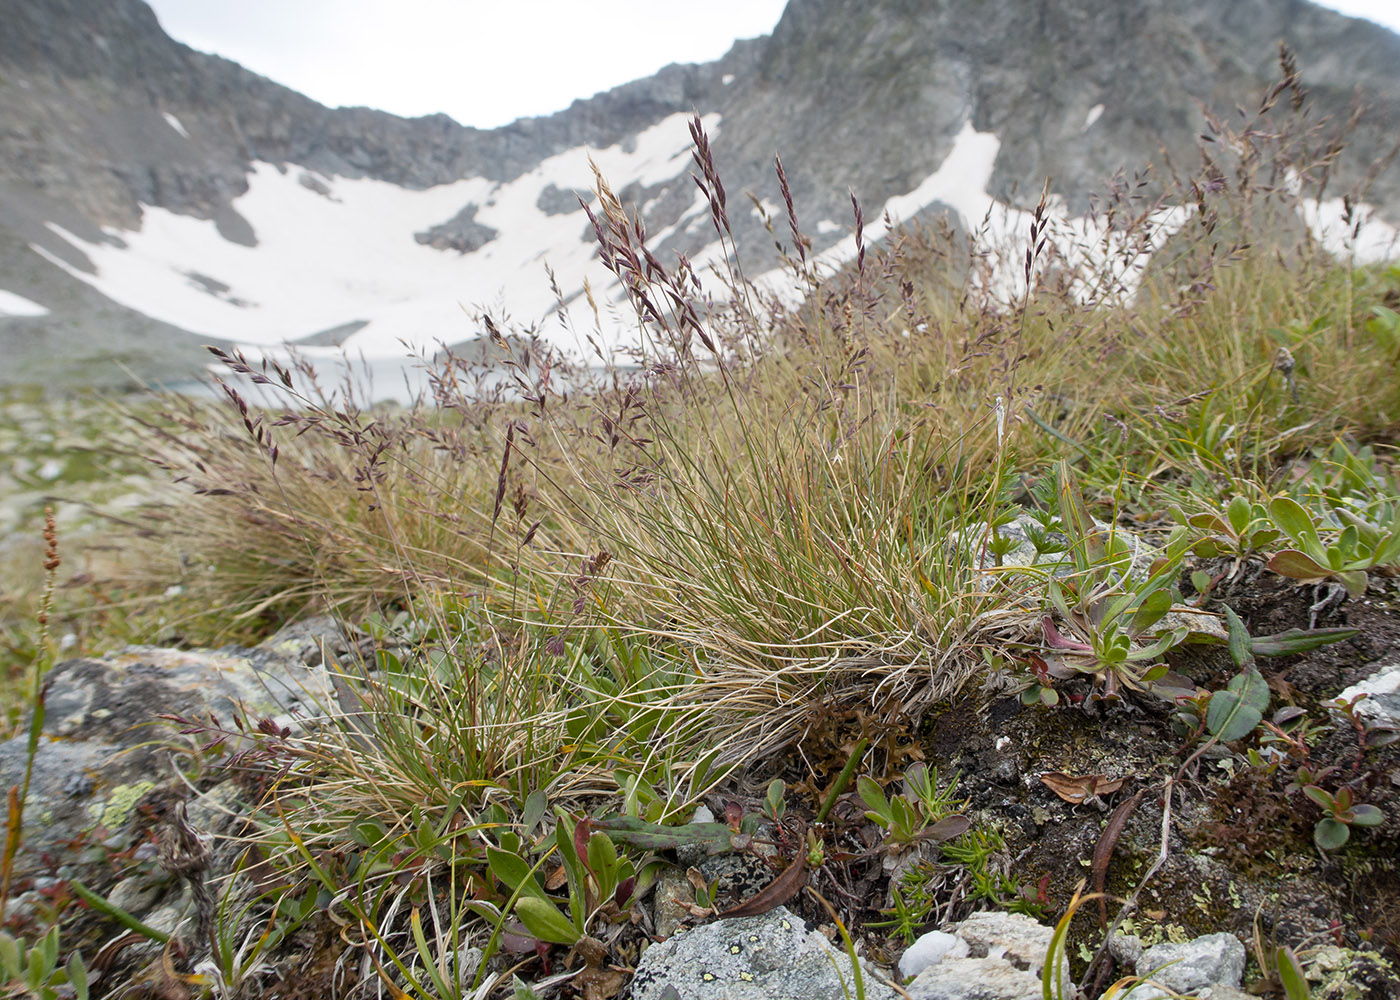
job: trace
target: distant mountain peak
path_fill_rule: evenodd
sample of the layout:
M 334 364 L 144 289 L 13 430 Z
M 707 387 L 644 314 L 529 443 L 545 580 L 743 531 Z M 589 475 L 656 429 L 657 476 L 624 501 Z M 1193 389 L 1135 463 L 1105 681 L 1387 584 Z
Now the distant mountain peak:
M 1400 129 L 1400 36 L 1298 0 L 1014 0 L 990 5 L 980 0 L 792 0 L 770 38 L 739 43 L 717 63 L 674 67 L 573 105 L 564 112 L 485 131 L 461 126 L 443 114 L 408 120 L 368 109 L 330 109 L 229 62 L 174 43 L 140 0 L 0 0 L 0 290 L 49 312 L 0 316 L 0 345 L 8 355 L 103 357 L 189 359 L 202 336 L 267 345 L 344 339 L 347 347 L 383 349 L 404 337 L 423 349 L 476 336 L 473 312 L 489 308 L 563 337 L 544 265 L 550 264 L 566 300 L 577 299 L 585 277 L 606 286 L 576 197 L 591 190 L 590 152 L 621 197 L 643 215 L 655 252 L 683 251 L 701 263 L 716 249 L 708 211 L 690 178 L 687 123 L 693 112 L 705 115 L 726 187 L 777 205 L 771 162 L 781 152 L 804 228 L 834 264 L 848 241 L 851 190 L 863 201 L 871 234 L 886 210 L 899 218 L 950 210 L 964 227 L 997 202 L 1011 226 L 1018 194 L 1037 193 L 1048 176 L 1064 213 L 1082 213 L 1109 176 L 1166 156 L 1193 164 L 1203 109 L 1256 101 L 1276 77 L 1279 40 L 1297 52 L 1313 115 L 1343 121 L 1358 98 L 1368 109 L 1332 189 L 1337 192 L 1379 164 L 1367 197 L 1392 224 L 1400 221 L 1400 169 L 1384 160 Z M 741 246 L 760 254 L 772 245 L 761 214 L 735 197 L 730 216 Z

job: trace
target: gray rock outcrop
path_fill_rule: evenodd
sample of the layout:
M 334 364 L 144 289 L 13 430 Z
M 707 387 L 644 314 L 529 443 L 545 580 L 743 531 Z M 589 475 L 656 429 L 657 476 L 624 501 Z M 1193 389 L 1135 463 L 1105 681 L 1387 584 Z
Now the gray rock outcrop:
M 200 744 L 210 742 L 220 728 L 234 733 L 222 747 L 238 750 L 237 724 L 297 731 L 322 714 L 336 695 L 321 658 L 322 643 L 343 644 L 343 637 L 328 619 L 288 628 L 256 648 L 190 652 L 135 646 L 102 660 L 78 659 L 58 664 L 47 677 L 45 718 L 24 813 L 24 830 L 15 872 L 39 890 L 56 879 L 79 878 L 103 893 L 111 888 L 115 859 L 133 855 L 140 861 L 138 877 L 119 883 L 119 896 L 139 915 L 157 906 L 170 883 L 151 862 L 157 837 L 174 804 L 192 795 L 187 783 L 199 768 Z M 203 790 L 190 809 L 192 821 L 207 832 L 222 831 L 237 813 L 234 782 L 226 780 Z M 0 742 L 0 787 L 20 785 L 26 763 L 27 735 Z M 203 724 L 209 732 L 180 735 Z

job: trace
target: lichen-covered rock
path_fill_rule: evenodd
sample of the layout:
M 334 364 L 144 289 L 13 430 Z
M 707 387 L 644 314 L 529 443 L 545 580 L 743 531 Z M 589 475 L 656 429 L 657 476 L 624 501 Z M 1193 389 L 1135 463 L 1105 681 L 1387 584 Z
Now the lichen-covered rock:
M 296 727 L 321 714 L 334 693 L 327 672 L 319 663 L 320 643 L 304 625 L 251 650 L 187 651 L 136 646 L 102 659 L 77 659 L 58 664 L 47 677 L 44 723 L 24 813 L 24 833 L 16 870 L 22 878 L 46 869 L 101 879 L 103 860 L 147 841 L 169 799 L 187 795 L 175 772 L 172 751 L 192 749 L 178 731 L 183 725 L 161 717 L 171 716 L 229 727 L 237 715 L 252 722 L 269 717 L 279 726 Z M 25 769 L 27 740 L 23 735 L 0 744 L 0 788 L 19 784 Z M 336 630 L 325 620 L 320 638 L 338 641 Z M 209 824 L 223 820 L 225 809 L 204 817 Z M 133 884 L 124 890 L 137 900 L 145 894 Z
M 651 947 L 640 958 L 631 987 L 632 1000 L 840 1000 L 855 995 L 855 979 L 849 957 L 785 908 L 780 907 L 759 916 L 721 919 L 695 929 L 683 931 Z M 894 991 L 880 982 L 872 970 L 863 964 L 865 996 L 871 1000 L 894 1000 Z

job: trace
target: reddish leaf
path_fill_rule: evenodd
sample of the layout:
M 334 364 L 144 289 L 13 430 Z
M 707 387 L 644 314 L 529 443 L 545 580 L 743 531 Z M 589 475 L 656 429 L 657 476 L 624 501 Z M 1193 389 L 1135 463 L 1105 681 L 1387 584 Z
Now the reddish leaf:
M 1094 893 L 1099 894 L 1100 926 L 1104 928 L 1107 924 L 1106 903 L 1103 895 L 1107 872 L 1115 848 L 1129 819 L 1144 796 L 1146 790 L 1140 790 L 1135 796 L 1120 803 L 1111 814 L 1096 844 L 1091 864 Z
M 1332 570 L 1321 565 L 1300 550 L 1286 549 L 1273 555 L 1266 566 L 1270 571 L 1286 577 L 1302 580 L 1322 579 L 1332 574 Z
M 1092 652 L 1092 647 L 1083 643 L 1067 638 L 1056 629 L 1052 619 L 1048 616 L 1043 616 L 1042 627 L 1046 643 L 1050 648 L 1080 652 Z
M 805 872 L 806 856 L 800 850 L 795 860 L 775 879 L 750 899 L 719 914 L 722 917 L 739 917 L 761 915 L 787 902 L 797 894 L 805 883 Z

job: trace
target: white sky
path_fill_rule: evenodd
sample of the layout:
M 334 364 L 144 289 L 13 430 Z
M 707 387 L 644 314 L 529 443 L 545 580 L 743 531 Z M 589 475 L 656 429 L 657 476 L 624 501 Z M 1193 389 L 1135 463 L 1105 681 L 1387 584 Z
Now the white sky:
M 463 124 L 492 128 L 522 117 L 549 114 L 566 108 L 572 101 L 651 74 L 670 62 L 707 62 L 722 56 L 736 40 L 771 33 L 786 0 L 705 0 L 701 3 L 680 3 L 675 0 L 381 0 L 148 0 L 168 35 L 194 48 L 221 55 L 330 106 L 368 106 L 411 117 L 444 111 Z

